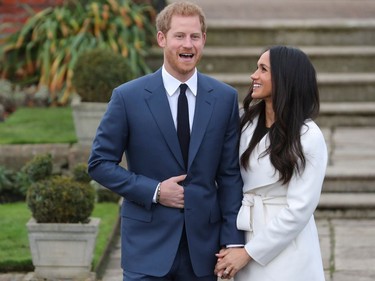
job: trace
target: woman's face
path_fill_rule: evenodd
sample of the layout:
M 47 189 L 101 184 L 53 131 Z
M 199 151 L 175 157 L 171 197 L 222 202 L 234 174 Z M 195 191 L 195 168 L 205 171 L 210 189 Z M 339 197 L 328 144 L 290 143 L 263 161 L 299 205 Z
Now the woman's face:
M 261 55 L 257 63 L 257 68 L 255 72 L 250 76 L 253 82 L 253 87 L 252 98 L 254 99 L 271 100 L 272 92 L 271 67 L 270 69 L 270 52 L 269 50 Z

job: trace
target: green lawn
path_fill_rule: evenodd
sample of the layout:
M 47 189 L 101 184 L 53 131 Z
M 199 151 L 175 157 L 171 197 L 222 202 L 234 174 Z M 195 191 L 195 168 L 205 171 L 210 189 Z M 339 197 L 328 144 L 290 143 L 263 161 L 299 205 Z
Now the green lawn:
M 27 233 L 26 224 L 31 217 L 31 213 L 27 207 L 26 203 L 20 202 L 22 203 L 0 204 L 0 224 L 1 228 L 0 235 L 0 272 L 23 271 L 32 271 L 33 269 Z M 93 262 L 93 268 L 96 268 L 110 240 L 110 238 L 117 221 L 119 212 L 119 206 L 115 203 L 97 203 L 94 210 L 92 217 L 99 217 L 101 220 L 99 228 L 99 233 L 96 241 L 96 245 Z
M 30 144 L 53 143 L 73 143 L 77 142 L 74 125 L 71 107 L 50 107 L 46 108 L 38 107 L 33 108 L 19 108 L 6 119 L 5 122 L 0 122 L 0 144 Z

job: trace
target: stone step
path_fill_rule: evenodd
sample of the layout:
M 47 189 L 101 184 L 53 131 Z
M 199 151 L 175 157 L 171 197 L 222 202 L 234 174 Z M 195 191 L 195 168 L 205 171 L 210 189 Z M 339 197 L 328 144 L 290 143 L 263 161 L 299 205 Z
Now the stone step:
M 375 180 L 374 165 L 369 165 L 370 168 L 366 168 L 353 158 L 351 163 L 349 157 L 346 163 L 348 165 L 340 167 L 339 165 L 328 166 L 323 186 L 323 193 L 335 193 L 350 194 L 373 193 L 375 196 Z M 367 158 L 374 158 L 375 152 Z M 372 164 L 374 164 L 374 160 L 372 160 Z
M 329 73 L 338 73 L 342 72 L 346 73 L 361 72 L 375 72 L 375 46 L 305 46 L 301 48 L 310 58 L 318 73 L 322 72 Z M 209 72 L 224 73 L 244 73 L 249 74 L 256 69 L 257 62 L 262 51 L 260 47 L 206 47 L 199 67 L 202 72 L 211 73 Z
M 247 47 L 254 46 L 259 46 L 263 47 L 278 44 L 300 46 L 352 46 L 356 45 L 360 46 L 364 45 L 375 46 L 375 19 L 313 19 L 305 20 L 301 19 L 289 20 L 236 20 L 224 19 L 222 20 L 214 20 L 208 21 L 208 34 L 206 42 L 207 46 L 243 46 Z
M 375 193 L 322 193 L 320 199 L 319 204 L 315 213 L 315 217 L 319 219 L 324 218 L 354 218 L 358 219 L 371 218 L 375 218 Z
M 230 1 L 226 0 L 195 0 L 203 9 L 208 19 L 247 19 L 262 21 L 266 19 L 334 19 L 351 19 L 366 18 L 373 19 L 375 14 L 375 2 L 372 0 L 287 0 L 267 0 L 263 1 L 251 0 L 234 0 Z M 179 0 L 170 0 L 167 2 L 174 2 Z
M 317 124 L 322 128 L 349 127 L 368 127 L 375 126 L 375 102 L 320 102 L 320 112 L 318 117 L 316 120 Z M 243 106 L 242 102 L 239 103 L 239 109 Z
M 373 126 L 364 127 L 354 126 L 337 126 L 329 128 L 321 126 L 322 131 L 327 145 L 329 160 L 323 187 L 323 193 L 350 194 L 375 193 L 375 141 L 375 131 Z
M 317 123 L 322 127 L 329 127 L 331 128 L 339 126 L 354 126 L 352 127 L 361 126 L 375 126 L 375 102 L 322 102 L 320 106 L 320 113 L 317 119 Z
M 321 102 L 375 102 L 375 72 L 373 73 L 318 73 L 318 79 Z M 237 89 L 239 93 L 239 98 L 241 102 L 246 95 L 250 86 L 250 75 L 242 73 L 211 73 L 212 76 L 222 81 L 231 85 Z
M 319 207 L 322 208 L 338 208 L 336 209 L 345 208 L 349 208 L 347 207 L 354 208 L 363 209 L 370 208 L 375 209 L 375 193 L 347 193 L 343 194 L 333 193 L 323 193 L 320 198 Z
M 318 73 L 323 72 L 329 73 L 370 72 L 375 72 L 375 46 L 303 46 L 301 48 L 310 58 Z M 198 67 L 201 72 L 206 73 L 245 73 L 248 75 L 255 70 L 256 65 L 263 48 L 257 47 L 223 47 L 225 46 L 214 47 L 206 46 L 200 63 Z M 155 71 L 162 63 L 162 50 L 159 48 L 153 48 L 147 59 L 149 66 Z

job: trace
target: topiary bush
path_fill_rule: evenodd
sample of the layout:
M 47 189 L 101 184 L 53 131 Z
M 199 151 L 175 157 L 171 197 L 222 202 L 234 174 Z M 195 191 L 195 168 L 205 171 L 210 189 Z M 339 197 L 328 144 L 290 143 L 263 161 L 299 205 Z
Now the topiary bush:
M 44 179 L 52 175 L 53 166 L 51 154 L 47 153 L 47 154 L 36 155 L 34 158 L 29 161 L 22 167 L 21 171 L 26 174 L 31 182 L 36 182 L 36 181 Z
M 89 174 L 88 173 L 88 165 L 85 163 L 79 163 L 74 167 L 73 172 L 73 179 L 80 182 L 88 183 L 92 180 Z
M 26 202 L 35 220 L 40 223 L 87 223 L 94 208 L 96 193 L 95 189 L 90 184 L 91 179 L 87 171 L 87 164 L 83 163 L 78 164 L 74 167 L 72 176 L 60 175 L 52 175 L 52 171 L 53 167 L 51 154 L 41 154 L 36 156 L 28 162 L 25 165 L 21 170 L 21 175 L 23 175 L 23 185 L 27 185 Z
M 26 163 L 21 169 L 20 171 L 16 172 L 13 178 L 13 182 L 12 184 L 15 191 L 16 192 L 21 195 L 25 200 L 27 191 L 30 185 L 34 182 L 48 178 L 52 175 L 53 168 L 52 157 L 50 153 L 43 154 L 37 155 Z
M 33 183 L 29 188 L 27 194 L 27 204 L 32 213 L 32 215 L 38 223 L 87 223 L 94 208 L 95 200 L 95 190 L 87 183 L 79 182 L 68 176 L 54 176 L 54 177 Z
M 108 49 L 99 49 L 90 50 L 83 53 L 78 57 L 77 62 L 73 70 L 74 74 L 72 81 L 75 90 L 80 97 L 82 102 L 108 102 L 111 96 L 112 90 L 117 86 L 133 78 L 130 74 L 129 66 L 127 61 L 123 56 Z
M 23 166 L 20 171 L 14 171 L 7 169 L 4 167 L 0 167 L 0 203 L 12 202 L 21 201 L 25 200 L 26 196 L 27 190 L 32 183 L 50 177 L 52 174 L 53 166 L 52 161 L 52 157 L 49 153 L 45 154 L 37 155 Z
M 90 183 L 96 191 L 97 198 L 97 202 L 111 202 L 118 203 L 121 198 L 121 196 L 107 188 L 101 185 L 97 182 L 93 180 Z

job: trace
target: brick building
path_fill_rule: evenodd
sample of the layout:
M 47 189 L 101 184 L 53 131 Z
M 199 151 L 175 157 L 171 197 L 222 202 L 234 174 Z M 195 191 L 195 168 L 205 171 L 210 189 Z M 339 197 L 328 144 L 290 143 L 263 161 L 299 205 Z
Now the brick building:
M 0 31 L 0 37 L 2 37 L 6 34 L 11 33 L 15 31 L 26 21 L 30 14 L 27 7 L 28 7 L 35 11 L 39 11 L 47 7 L 54 6 L 62 3 L 65 0 L 0 0 L 0 25 L 7 23 Z

